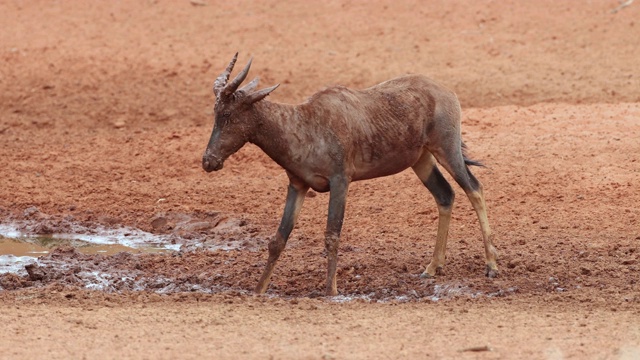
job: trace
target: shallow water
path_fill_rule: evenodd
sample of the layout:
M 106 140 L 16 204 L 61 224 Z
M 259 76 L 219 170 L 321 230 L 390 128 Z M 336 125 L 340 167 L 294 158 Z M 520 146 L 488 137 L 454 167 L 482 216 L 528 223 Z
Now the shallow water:
M 18 226 L 9 224 L 0 224 L 0 255 L 18 255 L 18 252 L 24 252 L 24 256 L 41 256 L 37 254 L 46 254 L 50 249 L 63 245 L 69 245 L 77 248 L 79 252 L 87 254 L 103 253 L 112 254 L 122 251 L 152 252 L 174 250 L 180 250 L 180 245 L 171 243 L 167 236 L 154 234 L 135 229 L 123 228 L 110 229 L 101 227 L 90 230 L 81 227 L 78 233 L 69 234 L 63 233 L 44 235 L 31 234 L 20 231 Z
M 18 257 L 28 256 L 35 257 L 48 254 L 54 248 L 65 245 L 69 245 L 77 249 L 78 252 L 85 254 L 99 254 L 110 255 L 125 251 L 134 253 L 147 252 L 157 252 L 170 251 L 166 248 L 148 246 L 135 248 L 119 244 L 107 244 L 93 243 L 85 241 L 72 239 L 63 239 L 51 237 L 23 237 L 15 239 L 0 237 L 0 256 L 5 255 L 12 255 Z
M 112 255 L 120 252 L 141 253 L 148 253 L 174 251 L 180 249 L 180 245 L 172 244 L 166 236 L 156 235 L 138 230 L 125 228 L 113 229 L 107 229 L 101 228 L 85 234 L 67 234 L 35 235 L 22 232 L 14 225 L 0 225 L 0 273 L 23 273 L 25 265 L 38 262 L 37 257 L 49 254 L 54 248 L 65 245 L 72 246 L 79 252 L 85 254 L 97 254 Z

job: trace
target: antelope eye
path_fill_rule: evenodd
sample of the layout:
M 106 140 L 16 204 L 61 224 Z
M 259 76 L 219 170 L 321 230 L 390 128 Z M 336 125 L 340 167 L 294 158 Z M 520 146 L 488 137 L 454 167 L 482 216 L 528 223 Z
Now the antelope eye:
M 231 114 L 229 111 L 224 111 L 222 114 L 223 117 L 225 118 L 229 118 Z

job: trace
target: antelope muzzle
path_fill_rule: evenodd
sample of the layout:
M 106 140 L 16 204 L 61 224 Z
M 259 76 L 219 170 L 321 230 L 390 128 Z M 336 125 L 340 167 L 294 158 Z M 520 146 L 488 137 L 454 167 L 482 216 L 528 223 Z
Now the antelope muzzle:
M 207 150 L 203 156 L 202 163 L 202 165 L 203 169 L 207 172 L 217 171 L 223 168 L 223 163 L 225 162 L 221 159 L 211 154 L 210 155 L 208 151 Z

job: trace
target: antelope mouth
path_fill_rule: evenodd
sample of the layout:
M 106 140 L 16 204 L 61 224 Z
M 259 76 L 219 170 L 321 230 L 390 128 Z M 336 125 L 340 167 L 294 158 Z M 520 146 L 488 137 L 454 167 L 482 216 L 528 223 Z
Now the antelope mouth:
M 202 165 L 204 170 L 208 173 L 213 171 L 217 171 L 223 168 L 224 163 L 222 162 L 224 161 L 207 160 L 203 159 L 203 163 Z

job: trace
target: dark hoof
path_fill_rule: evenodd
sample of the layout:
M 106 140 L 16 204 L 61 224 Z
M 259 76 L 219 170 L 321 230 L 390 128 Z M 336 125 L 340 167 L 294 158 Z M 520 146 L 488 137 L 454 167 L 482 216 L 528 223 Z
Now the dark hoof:
M 426 272 L 423 272 L 420 276 L 420 278 L 425 279 L 430 279 L 435 277 L 435 275 L 432 275 Z
M 420 276 L 420 278 L 427 279 L 435 278 L 436 276 L 440 276 L 444 275 L 444 271 L 442 266 L 440 266 L 436 268 L 435 273 L 434 275 L 428 273 L 426 269 Z
M 487 264 L 485 273 L 488 278 L 495 278 L 497 277 L 499 273 L 497 269 L 493 268 L 488 265 Z

